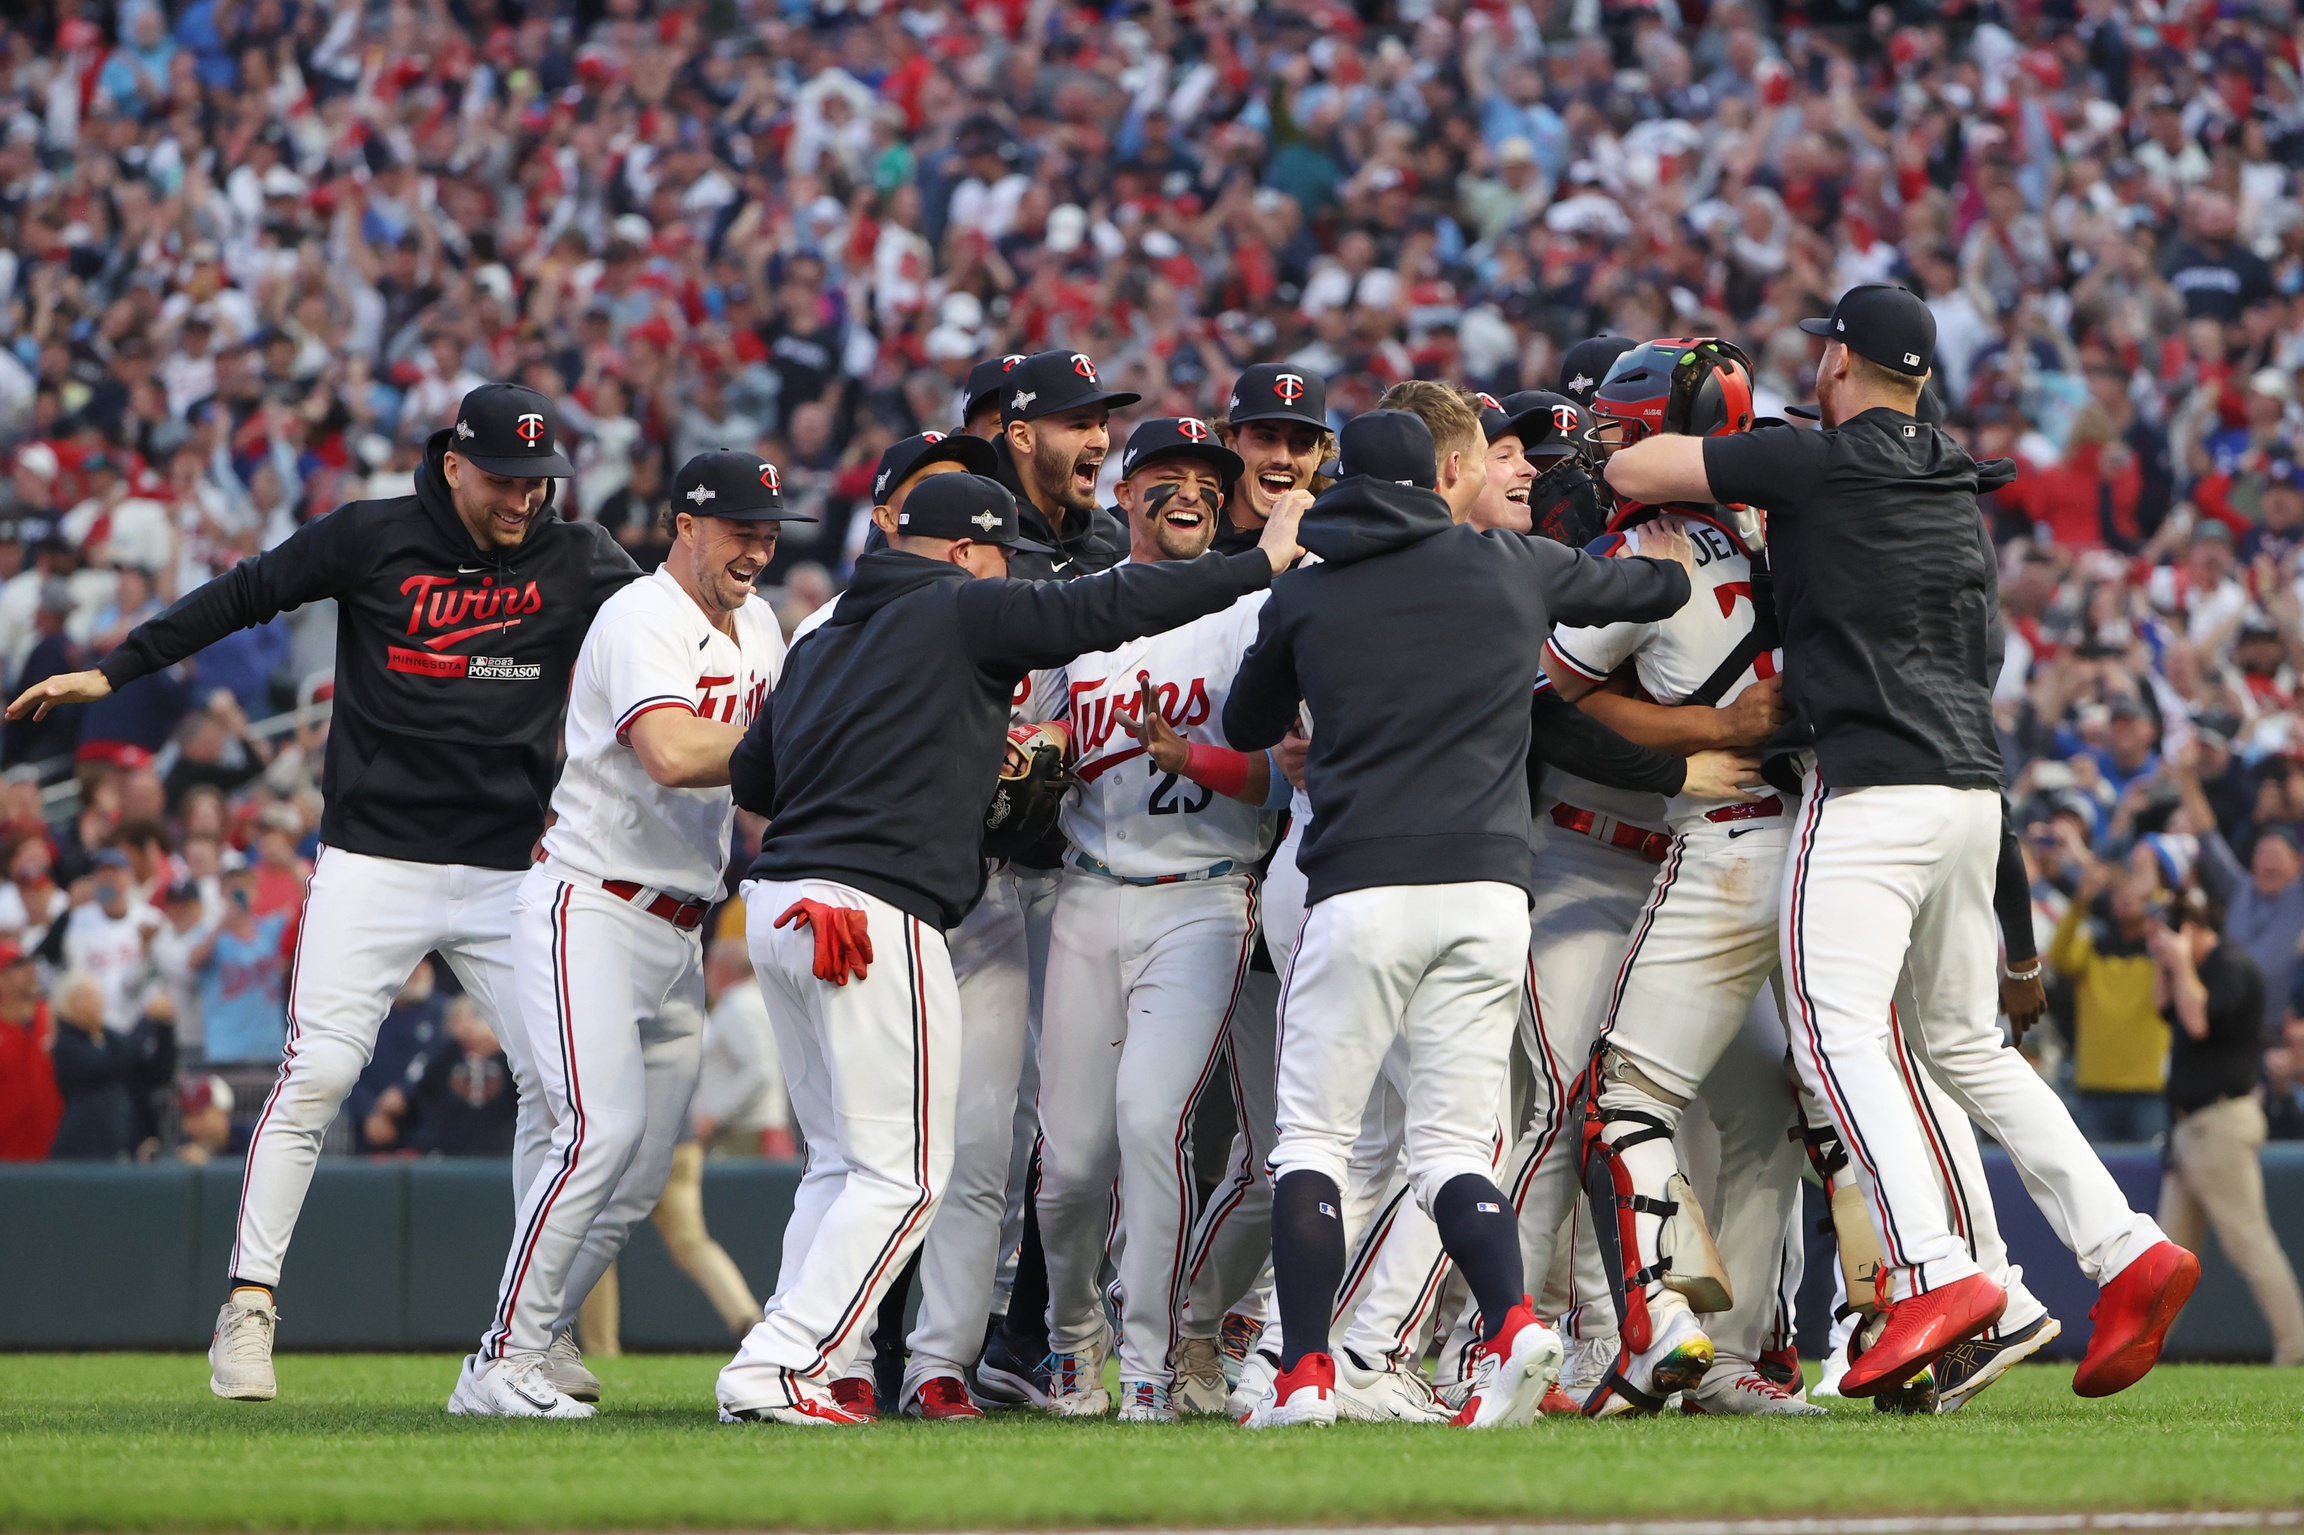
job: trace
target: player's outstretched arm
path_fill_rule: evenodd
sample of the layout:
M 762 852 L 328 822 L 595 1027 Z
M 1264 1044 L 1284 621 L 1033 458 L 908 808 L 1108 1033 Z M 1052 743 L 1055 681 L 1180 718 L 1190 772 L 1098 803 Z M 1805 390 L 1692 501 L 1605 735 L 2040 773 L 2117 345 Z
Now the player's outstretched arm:
M 1621 622 L 1650 622 L 1670 616 L 1686 603 L 1692 589 L 1684 535 L 1660 536 L 1656 547 L 1662 558 L 1640 556 L 1596 557 L 1532 535 L 1517 541 L 1534 561 L 1551 620 L 1560 626 L 1585 627 Z
M 111 682 L 100 669 L 54 675 L 27 688 L 8 705 L 5 717 L 10 720 L 45 719 L 53 708 L 66 705 L 90 703 L 108 696 L 113 690 Z
M 773 721 L 777 695 L 771 694 L 728 758 L 728 780 L 735 804 L 740 808 L 762 816 L 774 814 L 776 779 L 773 751 Z
M 1716 501 L 1706 472 L 1703 438 L 1662 433 L 1633 444 L 1611 455 L 1603 472 L 1608 483 L 1622 499 L 1646 505 L 1680 502 L 1709 503 Z
M 661 708 L 639 715 L 628 728 L 627 739 L 648 775 L 657 784 L 670 788 L 711 788 L 730 784 L 730 758 L 747 733 L 743 727 L 711 720 L 674 708 Z
M 1241 750 L 1253 751 L 1275 747 L 1298 724 L 1303 695 L 1294 666 L 1293 643 L 1286 630 L 1287 592 L 1283 589 L 1266 602 L 1260 614 L 1258 635 L 1241 660 L 1228 693 L 1221 721 L 1225 738 Z

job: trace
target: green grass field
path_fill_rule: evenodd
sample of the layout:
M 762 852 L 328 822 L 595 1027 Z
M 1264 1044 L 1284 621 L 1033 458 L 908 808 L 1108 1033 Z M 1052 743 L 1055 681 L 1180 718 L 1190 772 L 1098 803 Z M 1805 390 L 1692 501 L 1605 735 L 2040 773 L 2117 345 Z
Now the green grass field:
M 2085 1403 L 2069 1393 L 2069 1368 L 2021 1367 L 1964 1412 L 1944 1419 L 1894 1419 L 1846 1402 L 1827 1420 L 1549 1420 L 1527 1429 L 1479 1436 L 1442 1428 L 1358 1426 L 1252 1434 L 1215 1420 L 1157 1427 L 1005 1415 L 975 1424 L 892 1423 L 850 1432 L 717 1425 L 710 1400 L 718 1356 L 633 1357 L 599 1362 L 608 1395 L 600 1417 L 585 1423 L 473 1422 L 444 1414 L 457 1363 L 447 1356 L 283 1356 L 276 1403 L 221 1403 L 207 1393 L 205 1361 L 190 1355 L 20 1355 L 0 1359 L 0 1530 L 765 1528 L 942 1530 L 1012 1526 L 1299 1524 L 1806 1514 L 2298 1507 L 2304 1504 L 2304 1376 L 2266 1368 L 2166 1367 L 2120 1398 Z

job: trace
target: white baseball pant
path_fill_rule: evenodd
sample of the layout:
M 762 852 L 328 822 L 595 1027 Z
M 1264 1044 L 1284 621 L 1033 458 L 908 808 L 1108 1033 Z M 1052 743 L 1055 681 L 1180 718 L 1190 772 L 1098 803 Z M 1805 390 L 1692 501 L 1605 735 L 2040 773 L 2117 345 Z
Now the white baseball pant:
M 1466 1174 L 1489 1178 L 1495 1162 L 1488 1131 L 1507 1079 L 1528 937 L 1527 896 L 1519 887 L 1494 881 L 1442 885 L 1373 887 L 1336 894 L 1310 908 L 1283 994 L 1279 1019 L 1278 1140 L 1270 1164 L 1274 1184 L 1291 1171 L 1314 1170 L 1344 1189 L 1366 1109 L 1394 1040 L 1405 1037 L 1408 1061 L 1404 1139 L 1408 1178 L 1425 1213 L 1448 1180 Z
M 830 880 L 745 882 L 748 946 L 767 1004 L 796 1120 L 809 1146 L 808 1162 L 785 1233 L 777 1291 L 716 1382 L 716 1397 L 726 1411 L 790 1405 L 799 1400 L 796 1377 L 827 1387 L 855 1356 L 882 1296 L 924 1236 L 951 1171 L 961 1031 L 959 995 L 943 933 L 876 897 Z M 838 985 L 814 977 L 815 936 L 806 926 L 775 927 L 778 916 L 802 899 L 866 911 L 874 959 L 866 977 Z
M 550 862 L 527 872 L 512 908 L 512 943 L 519 1026 L 552 1123 L 551 1151 L 520 1199 L 496 1308 L 479 1347 L 482 1357 L 546 1349 L 664 1190 L 700 1067 L 702 1036 L 701 937 Z
M 427 953 L 439 951 L 503 1044 L 519 1092 L 513 1187 L 523 1192 L 550 1148 L 550 1121 L 519 1027 L 507 1016 L 514 1003 L 510 910 L 524 872 L 381 858 L 322 846 L 307 885 L 290 972 L 286 1042 L 280 1072 L 253 1129 L 245 1164 L 238 1226 L 227 1273 L 231 1279 L 275 1287 L 326 1131 L 372 1055 L 379 1028 L 397 992 Z
M 1157 885 L 1132 884 L 1085 871 L 1066 870 L 1059 885 L 1050 945 L 1040 1060 L 1041 1179 L 1037 1199 L 1048 1272 L 1051 1351 L 1091 1355 L 1105 1342 L 1106 1326 L 1098 1279 L 1108 1233 L 1119 1223 L 1116 1263 L 1121 1301 L 1118 1352 L 1123 1380 L 1169 1383 L 1197 1190 L 1192 1174 L 1191 1111 L 1211 1081 L 1247 966 L 1254 933 L 1254 880 L 1244 873 Z
M 1999 850 L 2001 806 L 1997 790 L 1920 785 L 1827 789 L 1812 774 L 1785 871 L 1780 919 L 1794 1057 L 1807 1084 L 1822 1097 L 1849 1150 L 1875 1217 L 1894 1299 L 1906 1298 L 1981 1271 L 1947 1218 L 1945 1200 L 1890 1042 L 1890 1012 L 1901 972 L 1908 971 L 1913 1006 L 1898 1019 L 1918 1058 L 1963 1110 L 2005 1147 L 2043 1211 L 2091 1279 L 2101 1285 L 2164 1236 L 2154 1221 L 2132 1210 L 2053 1092 L 2001 1036 L 1996 983 L 1998 942 L 1991 902 Z
M 919 1306 L 907 1342 L 909 1355 L 901 1390 L 907 1397 L 930 1377 L 964 1375 L 983 1349 L 986 1323 L 997 1302 L 996 1283 L 1014 1239 L 1007 1227 L 1013 1171 L 1018 1172 L 1019 1085 L 1034 1067 L 1030 1039 L 1036 987 L 1029 936 L 1034 908 L 1052 906 L 1054 881 L 1049 875 L 1005 865 L 989 874 L 983 897 L 948 939 L 960 1005 L 961 1031 L 950 1181 L 921 1247 Z M 1023 1136 L 1023 1155 L 1028 1158 L 1031 1139 Z

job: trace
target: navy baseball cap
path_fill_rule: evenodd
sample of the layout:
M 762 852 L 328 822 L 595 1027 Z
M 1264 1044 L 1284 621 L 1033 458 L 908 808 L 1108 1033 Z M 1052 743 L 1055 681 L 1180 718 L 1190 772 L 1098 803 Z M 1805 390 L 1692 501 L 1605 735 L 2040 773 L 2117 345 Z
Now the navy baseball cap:
M 1244 462 L 1237 454 L 1222 446 L 1206 421 L 1191 417 L 1150 418 L 1138 423 L 1132 431 L 1121 460 L 1122 478 L 1133 475 L 1146 464 L 1164 458 L 1196 458 L 1215 470 L 1228 490 L 1244 471 Z
M 968 435 L 928 431 L 901 440 L 883 451 L 871 480 L 874 504 L 886 504 L 887 496 L 919 469 L 938 462 L 953 462 L 972 475 L 995 477 L 999 459 L 989 441 Z
M 1935 316 L 1920 298 L 1900 286 L 1882 283 L 1857 285 L 1842 295 L 1830 316 L 1800 320 L 1799 328 L 1808 334 L 1847 345 L 1851 351 L 1883 367 L 1918 378 L 1932 369 L 1936 330 Z
M 1012 494 L 995 480 L 970 473 L 935 476 L 920 483 L 907 498 L 897 518 L 900 535 L 971 541 L 1009 546 L 1019 542 L 1019 510 Z
M 1556 391 L 1567 396 L 1580 407 L 1588 407 L 1594 394 L 1617 359 L 1640 343 L 1631 338 L 1619 336 L 1597 336 L 1579 342 L 1564 354 Z
M 1524 390 L 1505 396 L 1501 404 L 1506 413 L 1523 424 L 1521 435 L 1524 451 L 1532 458 L 1540 456 L 1562 457 L 1576 455 L 1581 450 L 1585 419 L 1579 404 L 1560 392 L 1549 390 Z
M 683 464 L 674 479 L 671 498 L 674 510 L 738 521 L 818 521 L 814 515 L 789 506 L 782 500 L 779 468 L 749 451 L 715 450 L 696 455 Z
M 446 447 L 488 473 L 525 478 L 573 478 L 573 466 L 557 448 L 557 414 L 545 395 L 519 384 L 495 383 L 472 389 L 460 402 L 455 423 L 447 430 Z
M 1093 360 L 1081 352 L 1049 351 L 1030 355 L 1006 373 L 1001 386 L 1002 423 L 1035 420 L 1073 410 L 1095 407 L 1112 408 L 1137 403 L 1142 396 L 1131 392 L 1106 390 L 1099 381 Z
M 1524 404 L 1517 408 L 1508 400 L 1500 401 L 1485 392 L 1476 395 L 1484 439 L 1491 444 L 1508 435 L 1520 438 L 1524 451 L 1555 432 L 1554 420 L 1549 403 Z M 1525 391 L 1510 398 L 1523 400 L 1534 391 Z
M 1430 430 L 1421 417 L 1407 411 L 1379 410 L 1363 414 L 1346 423 L 1339 436 L 1339 466 L 1342 477 L 1365 476 L 1433 490 L 1437 480 L 1436 450 Z
M 963 422 L 998 395 L 1007 377 L 1028 359 L 1026 354 L 1009 354 L 978 362 L 972 367 L 966 380 Z
M 1225 418 L 1234 425 L 1252 421 L 1282 420 L 1306 424 L 1322 430 L 1327 430 L 1326 381 L 1319 373 L 1284 363 L 1253 364 L 1241 372 L 1229 397 Z

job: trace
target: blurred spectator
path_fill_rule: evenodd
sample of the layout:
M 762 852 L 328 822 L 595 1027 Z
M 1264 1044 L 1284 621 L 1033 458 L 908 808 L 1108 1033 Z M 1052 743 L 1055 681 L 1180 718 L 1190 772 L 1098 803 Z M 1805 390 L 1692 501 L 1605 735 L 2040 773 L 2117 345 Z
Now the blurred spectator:
M 163 921 L 153 929 L 146 949 L 157 978 L 168 994 L 176 1017 L 180 1052 L 189 1058 L 205 1059 L 205 1026 L 200 1003 L 201 979 L 194 955 L 204 949 L 216 928 L 198 881 L 185 877 L 168 885 L 160 894 L 158 906 Z
M 767 1011 L 742 936 L 713 939 L 706 955 L 705 980 L 710 1005 L 698 1085 L 691 1109 L 695 1140 L 719 1155 L 790 1157 L 797 1154 L 786 1094 Z
M 46 1160 L 64 1108 L 51 1055 L 55 1030 L 31 956 L 12 946 L 0 947 L 0 1161 L 22 1162 Z
M 2219 926 L 2223 937 L 2248 955 L 2259 977 L 2260 1018 L 2256 1037 L 2261 1041 L 2278 1029 L 2296 972 L 2299 946 L 2304 943 L 2304 863 L 2287 832 L 2273 827 L 2257 837 L 2248 868 L 2244 871 L 2222 835 L 2200 784 L 2196 757 L 2185 753 L 2172 763 L 2171 777 L 2181 795 L 2199 846 L 2198 880 L 2225 915 Z
M 2268 1219 L 2260 1161 L 2267 1129 L 2260 1098 L 2264 980 L 2247 954 L 2222 939 L 2215 900 L 2193 894 L 2181 898 L 2153 928 L 2150 941 L 2161 1003 L 2178 1023 L 2169 1071 L 2168 1102 L 2172 1120 L 2158 1217 L 2172 1240 L 2194 1251 L 2203 1250 L 2208 1230 L 2247 1283 L 2272 1332 L 2274 1364 L 2304 1366 L 2304 1295 Z
M 192 787 L 207 785 L 228 794 L 260 776 L 271 754 L 267 745 L 247 731 L 248 722 L 233 694 L 221 689 L 210 695 L 206 707 L 186 717 L 177 737 L 177 759 L 166 775 L 165 786 L 169 803 L 176 806 Z
M 2049 961 L 2074 989 L 2074 1118 L 2093 1141 L 2155 1142 L 2166 1129 L 2166 1106 L 2162 1095 L 2170 1034 L 2155 1002 L 2155 970 L 2146 943 L 2151 920 L 2152 877 L 2089 858 L 2070 905 L 2056 927 L 2048 952 Z
M 222 915 L 205 937 L 191 945 L 186 961 L 198 979 L 205 1061 L 220 1065 L 278 1062 L 285 1042 L 287 976 L 294 937 L 288 916 L 258 913 L 254 908 L 254 877 L 244 868 L 224 876 Z
M 374 1152 L 392 1151 L 398 1142 L 398 1124 L 392 1123 L 393 1140 L 373 1145 L 366 1134 L 370 1116 L 382 1094 L 403 1080 L 413 1059 L 432 1050 L 442 1035 L 446 999 L 437 993 L 435 962 L 429 955 L 420 961 L 396 995 L 379 1029 L 377 1041 L 346 1102 L 345 1115 L 357 1130 L 359 1150 Z
M 225 1078 L 210 1073 L 187 1077 L 178 1089 L 177 1100 L 180 1141 L 173 1154 L 180 1161 L 198 1166 L 220 1158 L 237 1158 L 246 1156 L 250 1128 L 232 1117 L 236 1097 Z
M 109 847 L 97 855 L 92 881 L 92 900 L 74 907 L 67 919 L 62 948 L 64 966 L 95 981 L 103 991 L 105 1025 L 120 1033 L 131 1029 L 137 1021 L 142 994 L 152 971 L 146 945 L 163 919 L 133 896 L 131 864 L 126 854 Z
M 171 1086 L 176 1065 L 174 1034 L 163 1004 L 122 1030 L 108 1026 L 105 989 L 97 977 L 76 971 L 61 976 L 54 989 L 57 1027 L 53 1049 L 55 1080 L 63 1099 L 63 1112 L 51 1150 L 53 1159 L 114 1160 L 147 1158 L 157 1145 L 158 1121 L 154 1097 Z
M 505 1157 L 511 1154 L 515 1131 L 516 1091 L 504 1053 L 471 998 L 459 996 L 446 1006 L 444 1021 L 445 1038 L 413 1057 L 400 1083 L 382 1092 L 368 1118 L 364 1141 L 374 1147 L 444 1155 Z

